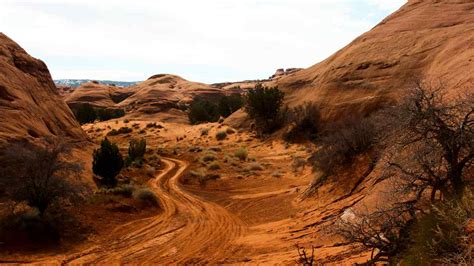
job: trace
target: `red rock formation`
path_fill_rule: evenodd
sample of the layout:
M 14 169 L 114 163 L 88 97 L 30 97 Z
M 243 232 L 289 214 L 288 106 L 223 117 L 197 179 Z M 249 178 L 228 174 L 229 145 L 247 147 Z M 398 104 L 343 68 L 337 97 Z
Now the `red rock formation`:
M 288 102 L 293 105 L 309 101 L 321 102 L 326 108 L 328 117 L 335 117 L 349 113 L 370 111 L 387 98 L 398 97 L 409 84 L 412 77 L 421 77 L 442 81 L 454 91 L 458 88 L 465 88 L 474 83 L 474 2 L 470 0 L 417 0 L 409 2 L 370 31 L 362 35 L 347 46 L 322 62 L 313 66 L 277 80 L 274 84 L 285 90 Z
M 46 65 L 41 61 L 30 56 L 17 44 L 5 35 L 0 32 L 0 146 L 2 146 L 7 142 L 14 140 L 20 140 L 34 141 L 43 137 L 51 137 L 55 136 L 74 141 L 82 141 L 86 140 L 86 136 L 77 122 L 70 110 L 61 98 L 53 81 Z

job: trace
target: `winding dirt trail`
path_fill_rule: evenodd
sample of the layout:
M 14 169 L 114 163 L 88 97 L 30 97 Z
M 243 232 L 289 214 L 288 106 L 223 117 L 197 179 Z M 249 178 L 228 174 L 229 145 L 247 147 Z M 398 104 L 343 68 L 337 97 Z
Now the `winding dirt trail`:
M 163 207 L 164 212 L 154 217 L 132 222 L 119 227 L 106 239 L 99 244 L 81 252 L 61 259 L 62 264 L 114 264 L 141 263 L 180 264 L 191 263 L 195 264 L 222 263 L 228 258 L 233 251 L 231 247 L 232 241 L 243 234 L 246 227 L 239 219 L 217 204 L 205 201 L 184 191 L 179 184 L 179 179 L 188 166 L 187 162 L 169 158 L 163 158 L 166 168 L 150 184 L 159 196 Z

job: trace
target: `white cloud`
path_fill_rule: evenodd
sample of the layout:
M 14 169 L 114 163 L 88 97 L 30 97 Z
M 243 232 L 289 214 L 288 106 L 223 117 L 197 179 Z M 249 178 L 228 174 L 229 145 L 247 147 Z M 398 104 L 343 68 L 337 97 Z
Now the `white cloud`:
M 307 67 L 325 58 L 374 25 L 374 18 L 354 13 L 350 6 L 359 5 L 376 10 L 384 16 L 401 5 L 404 1 L 392 0 L 236 0 L 176 0 L 170 1 L 98 0 L 0 0 L 0 28 L 33 55 L 45 60 L 55 78 L 80 78 L 84 77 L 129 80 L 143 79 L 152 74 L 160 72 L 172 72 L 197 81 L 211 82 L 266 77 L 279 67 Z

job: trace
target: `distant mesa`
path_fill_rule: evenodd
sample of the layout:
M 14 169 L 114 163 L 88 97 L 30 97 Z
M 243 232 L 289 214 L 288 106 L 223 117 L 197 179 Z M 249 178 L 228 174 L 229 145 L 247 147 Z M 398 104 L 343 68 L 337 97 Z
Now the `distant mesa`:
M 59 80 L 54 80 L 54 83 L 59 87 L 67 87 L 74 88 L 78 87 L 83 84 L 91 82 L 97 84 L 101 84 L 114 86 L 125 87 L 130 87 L 140 82 L 138 81 L 129 82 L 127 81 L 122 81 L 102 80 L 81 79 L 57 79 Z

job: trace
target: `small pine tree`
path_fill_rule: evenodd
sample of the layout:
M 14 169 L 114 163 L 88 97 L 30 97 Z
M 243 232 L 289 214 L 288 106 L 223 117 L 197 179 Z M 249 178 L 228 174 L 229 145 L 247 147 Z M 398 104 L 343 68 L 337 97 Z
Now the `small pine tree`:
M 142 139 L 143 140 L 131 140 L 130 143 L 128 151 L 128 155 L 130 159 L 130 161 L 134 161 L 139 160 L 143 158 L 146 151 L 146 140 Z
M 117 183 L 116 177 L 120 172 L 124 164 L 122 157 L 116 144 L 112 143 L 106 138 L 101 142 L 101 147 L 93 152 L 93 173 L 101 177 L 102 177 L 102 183 L 106 186 L 110 187 L 114 187 Z

